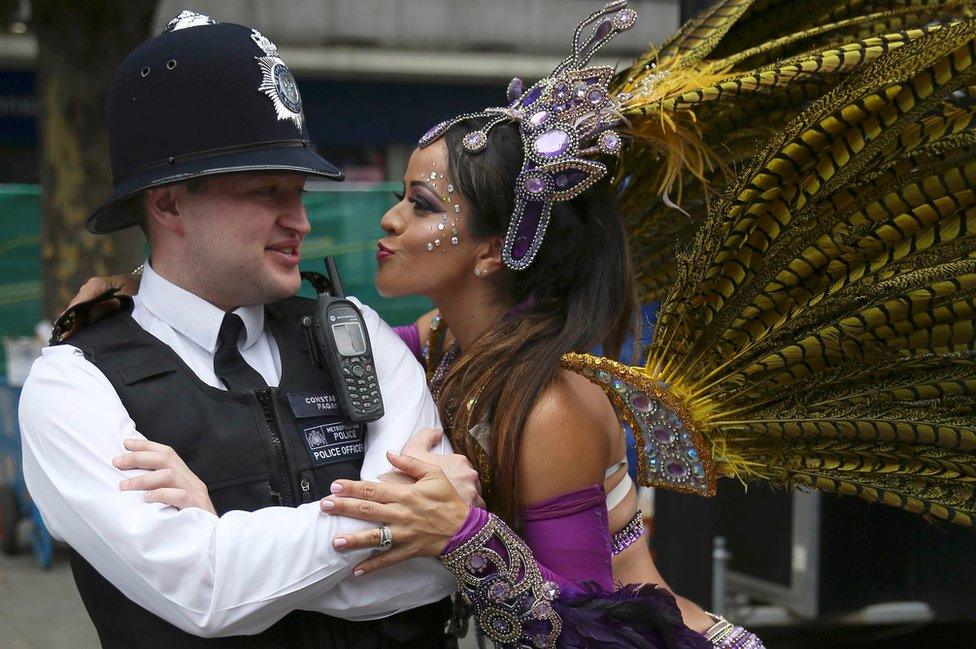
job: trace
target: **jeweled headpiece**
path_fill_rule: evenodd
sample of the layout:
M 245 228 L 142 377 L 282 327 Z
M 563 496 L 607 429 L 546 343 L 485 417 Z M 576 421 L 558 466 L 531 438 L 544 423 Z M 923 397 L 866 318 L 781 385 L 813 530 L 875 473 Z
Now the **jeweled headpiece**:
M 477 113 L 467 113 L 435 125 L 418 141 L 421 149 L 436 141 L 455 123 L 475 117 L 494 117 L 480 129 L 467 134 L 461 142 L 466 152 L 476 154 L 487 146 L 489 129 L 505 121 L 519 122 L 525 161 L 515 185 L 515 207 L 503 245 L 502 260 L 511 269 L 522 270 L 531 264 L 543 240 L 554 202 L 570 200 L 589 188 L 607 173 L 607 165 L 586 156 L 619 153 L 622 142 L 620 136 L 611 129 L 621 122 L 618 103 L 608 90 L 614 68 L 605 66 L 585 67 L 599 49 L 616 35 L 633 27 L 637 21 L 637 13 L 627 6 L 627 0 L 614 0 L 582 21 L 574 32 L 572 53 L 557 66 L 552 74 L 524 90 L 522 80 L 516 77 L 508 84 L 508 106 L 489 108 Z M 586 40 L 581 38 L 588 27 L 592 28 Z

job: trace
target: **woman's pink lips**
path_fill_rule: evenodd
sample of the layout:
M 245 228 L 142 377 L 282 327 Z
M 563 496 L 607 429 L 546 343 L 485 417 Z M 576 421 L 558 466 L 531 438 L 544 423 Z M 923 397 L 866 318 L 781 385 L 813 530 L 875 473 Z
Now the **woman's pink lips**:
M 384 246 L 380 243 L 378 243 L 378 250 L 376 254 L 377 261 L 381 262 L 394 254 L 393 252 Z

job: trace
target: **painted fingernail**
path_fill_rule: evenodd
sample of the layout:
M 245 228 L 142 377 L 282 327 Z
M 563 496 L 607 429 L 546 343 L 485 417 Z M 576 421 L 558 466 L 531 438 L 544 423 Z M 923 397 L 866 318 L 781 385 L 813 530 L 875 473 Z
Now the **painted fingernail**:
M 354 576 L 358 577 L 364 575 L 365 573 L 365 571 L 361 569 L 358 569 L 353 572 Z
M 321 500 L 321 508 L 328 510 L 334 509 L 335 504 L 332 500 L 326 499 Z
M 345 547 L 348 543 L 346 539 L 342 538 L 338 538 L 334 539 L 333 544 L 335 548 L 340 548 Z
M 330 486 L 330 491 L 333 493 L 337 493 L 341 492 L 342 488 L 342 485 L 336 482 L 333 482 Z

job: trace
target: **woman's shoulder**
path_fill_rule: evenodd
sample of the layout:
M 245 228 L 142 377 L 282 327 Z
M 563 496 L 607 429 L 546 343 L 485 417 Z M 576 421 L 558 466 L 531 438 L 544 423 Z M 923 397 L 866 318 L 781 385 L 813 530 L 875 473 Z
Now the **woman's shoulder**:
M 614 448 L 614 436 L 619 433 L 619 426 L 611 405 L 602 390 L 574 372 L 561 368 L 533 406 L 527 418 L 520 450 L 520 499 L 523 504 L 528 504 L 597 484 L 602 484 L 606 468 L 612 461 L 611 455 Z

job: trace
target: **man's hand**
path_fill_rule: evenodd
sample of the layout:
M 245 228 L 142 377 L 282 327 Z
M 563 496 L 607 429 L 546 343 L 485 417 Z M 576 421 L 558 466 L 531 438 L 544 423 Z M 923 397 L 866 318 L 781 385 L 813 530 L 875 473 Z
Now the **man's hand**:
M 442 470 L 465 503 L 472 506 L 483 507 L 484 502 L 481 496 L 481 485 L 477 471 L 473 468 L 466 456 L 459 454 L 446 455 L 432 452 L 433 448 L 440 442 L 444 434 L 443 429 L 424 428 L 417 431 L 408 441 L 401 453 L 438 467 Z M 379 478 L 385 482 L 390 474 L 386 474 Z
M 206 486 L 185 464 L 171 447 L 143 439 L 127 439 L 122 443 L 129 452 L 114 458 L 113 464 L 116 468 L 124 470 L 135 469 L 144 469 L 152 471 L 120 482 L 120 491 L 145 491 L 144 498 L 147 502 L 160 502 L 180 509 L 196 507 L 216 514 Z
M 355 567 L 354 574 L 359 576 L 413 557 L 439 555 L 467 518 L 470 508 L 460 497 L 442 470 L 436 466 L 411 457 L 387 453 L 388 459 L 396 468 L 417 480 L 414 485 L 407 485 L 359 481 L 339 480 L 332 484 L 333 495 L 319 502 L 323 513 L 352 517 L 377 523 L 377 528 L 336 538 L 332 542 L 336 549 L 345 550 L 378 547 L 381 539 L 380 525 L 389 525 L 392 531 L 392 547 L 387 551 L 376 555 Z

